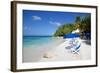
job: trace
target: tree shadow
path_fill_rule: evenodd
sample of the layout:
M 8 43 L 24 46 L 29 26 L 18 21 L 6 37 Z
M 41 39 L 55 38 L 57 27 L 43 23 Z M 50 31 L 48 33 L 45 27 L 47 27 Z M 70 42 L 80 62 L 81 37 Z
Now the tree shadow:
M 85 40 L 83 41 L 82 42 L 88 45 L 91 45 L 91 40 Z

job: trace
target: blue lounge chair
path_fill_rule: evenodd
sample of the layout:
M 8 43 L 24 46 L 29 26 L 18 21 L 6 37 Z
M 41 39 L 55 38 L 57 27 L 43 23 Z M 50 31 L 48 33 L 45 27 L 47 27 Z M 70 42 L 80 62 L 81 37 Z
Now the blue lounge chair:
M 71 52 L 73 53 L 75 53 L 79 54 L 80 47 L 81 45 L 79 41 L 75 42 L 72 44 Z

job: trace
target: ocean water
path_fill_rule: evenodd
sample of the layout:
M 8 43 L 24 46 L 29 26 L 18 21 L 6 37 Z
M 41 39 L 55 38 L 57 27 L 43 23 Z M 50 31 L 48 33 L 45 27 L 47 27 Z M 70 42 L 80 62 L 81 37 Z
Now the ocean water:
M 23 36 L 23 48 L 36 48 L 41 47 L 47 45 L 49 45 L 55 43 L 61 39 L 56 38 L 58 37 L 45 36 Z

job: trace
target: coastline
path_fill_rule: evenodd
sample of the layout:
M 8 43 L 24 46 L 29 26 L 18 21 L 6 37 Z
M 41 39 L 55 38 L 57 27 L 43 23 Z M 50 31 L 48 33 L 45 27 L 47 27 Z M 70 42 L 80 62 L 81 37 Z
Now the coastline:
M 32 48 L 34 47 L 30 48 L 23 48 L 22 51 L 23 51 L 22 54 L 23 58 L 22 56 L 23 60 L 22 58 L 23 62 L 35 62 L 39 61 L 42 57 L 42 55 L 46 52 L 51 50 L 55 47 L 59 46 L 61 43 L 65 42 L 65 38 L 64 40 L 63 37 L 58 37 L 56 38 L 60 40 L 56 41 L 56 43 L 48 44 L 44 45 L 43 44 L 41 48 L 41 44 L 38 48 Z
M 63 39 L 63 40 L 56 44 L 54 44 L 50 46 L 42 47 L 40 50 L 39 48 L 35 49 L 29 48 L 31 49 L 23 49 L 23 62 L 41 62 L 56 61 L 66 61 L 81 60 L 86 60 L 91 59 L 91 45 L 87 45 L 87 44 L 83 42 L 85 40 L 78 39 L 81 41 L 81 45 L 80 49 L 79 54 L 73 54 L 70 49 L 65 49 L 66 46 L 68 46 L 68 41 L 65 40 L 67 39 Z M 45 55 L 49 55 L 51 56 L 47 58 L 43 56 Z

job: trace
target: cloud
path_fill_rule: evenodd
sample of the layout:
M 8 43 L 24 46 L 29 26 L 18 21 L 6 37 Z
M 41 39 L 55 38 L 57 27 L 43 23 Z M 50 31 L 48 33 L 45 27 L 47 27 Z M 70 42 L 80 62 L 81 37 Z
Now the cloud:
M 61 24 L 60 22 L 55 22 L 51 21 L 48 23 L 58 26 L 62 25 Z
M 37 16 L 32 16 L 33 20 L 41 20 L 41 17 Z

